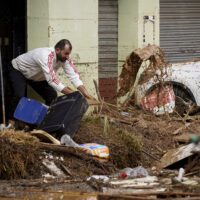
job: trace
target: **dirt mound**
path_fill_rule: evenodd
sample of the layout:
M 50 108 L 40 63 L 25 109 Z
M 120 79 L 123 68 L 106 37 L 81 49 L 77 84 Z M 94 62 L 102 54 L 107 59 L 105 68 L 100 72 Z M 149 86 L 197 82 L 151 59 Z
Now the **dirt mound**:
M 176 129 L 182 125 L 182 121 L 175 121 L 167 116 L 157 117 L 147 112 L 139 111 L 135 108 L 135 113 L 141 113 L 135 116 L 135 120 L 130 126 L 124 123 L 109 124 L 108 132 L 105 132 L 105 124 L 103 119 L 96 117 L 97 118 L 92 117 L 86 118 L 83 120 L 79 129 L 75 136 L 74 140 L 78 143 L 89 143 L 93 142 L 103 144 L 108 146 L 110 150 L 110 161 L 108 162 L 113 162 L 114 166 L 121 169 L 127 167 L 134 167 L 140 165 L 144 167 L 152 167 L 163 155 L 167 150 L 175 147 L 175 143 L 173 139 L 174 136 L 172 134 Z M 109 118 L 109 115 L 106 116 Z
M 37 138 L 30 136 L 22 131 L 18 131 L 11 130 L 7 131 L 1 131 L 0 134 L 0 164 L 1 162 L 0 169 L 0 179 L 7 179 L 26 178 L 27 174 L 31 174 L 33 170 L 37 171 L 36 166 L 35 164 L 37 160 L 39 155 L 38 152 L 38 144 L 39 142 Z M 36 173 L 40 173 L 39 171 Z
M 122 71 L 119 77 L 119 84 L 120 88 L 118 92 L 118 97 L 119 97 L 123 96 L 129 92 L 131 92 L 131 88 L 132 88 L 135 82 L 137 74 L 143 62 L 149 60 L 148 66 L 147 66 L 139 80 L 140 84 L 144 82 L 147 82 L 154 74 L 155 76 L 157 69 L 161 73 L 157 76 L 158 82 L 162 81 L 163 74 L 167 72 L 164 69 L 166 68 L 166 64 L 164 60 L 164 53 L 161 48 L 155 45 L 148 45 L 148 46 L 142 49 L 137 49 L 135 50 L 127 57 L 122 69 Z
M 93 116 L 94 117 L 88 117 L 83 120 L 79 129 L 76 134 L 74 138 L 75 141 L 80 144 L 85 143 L 96 143 L 106 145 L 109 147 L 110 155 L 109 162 L 107 163 L 112 163 L 115 170 L 119 168 L 124 168 L 128 166 L 133 167 L 137 166 L 140 161 L 141 149 L 140 141 L 135 136 L 135 135 L 129 132 L 124 129 L 117 128 L 116 126 L 111 124 L 103 119 L 102 118 Z
M 64 174 L 73 178 L 85 178 L 92 175 L 99 174 L 109 175 L 117 172 L 118 169 L 122 169 L 126 167 L 134 167 L 140 165 L 146 168 L 154 166 L 159 159 L 170 149 L 177 147 L 177 143 L 173 140 L 175 136 L 174 132 L 185 124 L 184 123 L 183 119 L 177 116 L 170 116 L 166 115 L 157 117 L 147 112 L 140 110 L 136 107 L 132 107 L 134 113 L 130 114 L 130 121 L 126 115 L 126 119 L 119 111 L 117 116 L 120 121 L 116 121 L 113 115 L 108 115 L 110 114 L 88 116 L 83 119 L 74 139 L 78 144 L 89 143 L 97 143 L 107 145 L 110 151 L 110 157 L 108 161 L 101 163 L 90 156 L 73 148 L 68 150 L 63 147 L 65 151 L 60 151 L 59 148 L 55 151 L 51 148 L 44 148 L 35 137 L 21 131 L 10 131 L 0 132 L 0 149 L 1 147 L 0 160 L 1 164 L 0 169 L 0 179 L 34 178 L 41 178 L 43 175 L 48 173 L 54 175 L 43 165 L 43 160 L 48 159 L 56 165 L 59 169 L 64 170 Z M 198 121 L 194 120 L 189 127 L 182 130 L 180 134 L 187 133 L 193 133 L 197 132 L 199 128 Z M 131 119 L 134 115 L 134 120 Z
M 84 152 L 81 151 L 77 152 L 75 148 L 68 151 L 66 146 L 66 151 L 60 153 L 59 149 L 55 151 L 54 148 L 50 149 L 46 148 L 44 144 L 39 142 L 39 141 L 36 137 L 32 136 L 28 133 L 21 131 L 8 130 L 6 131 L 0 131 L 0 163 L 1 161 L 0 170 L 0 179 L 35 179 L 40 178 L 48 174 L 51 176 L 55 176 L 54 172 L 52 172 L 49 168 L 44 165 L 43 161 L 47 160 L 51 163 L 55 163 L 56 166 L 64 172 L 63 175 L 68 174 L 68 171 L 66 174 L 66 169 L 70 172 L 70 176 L 75 177 L 80 177 L 84 178 L 94 174 L 110 174 L 114 172 L 114 166 L 110 163 L 101 163 L 93 159 L 92 156 L 88 155 Z

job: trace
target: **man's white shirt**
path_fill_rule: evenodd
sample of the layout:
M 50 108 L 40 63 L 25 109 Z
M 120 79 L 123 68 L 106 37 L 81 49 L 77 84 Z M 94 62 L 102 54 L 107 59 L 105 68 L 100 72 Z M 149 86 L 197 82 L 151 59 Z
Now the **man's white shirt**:
M 61 67 L 62 67 L 67 77 L 76 88 L 83 84 L 77 71 L 71 60 L 69 59 L 64 63 L 60 61 L 56 62 L 56 56 L 55 49 L 53 48 L 37 48 L 21 55 L 11 61 L 14 68 L 18 70 L 28 79 L 35 81 L 42 81 L 46 80 L 51 87 L 58 91 L 62 91 L 63 90 L 65 86 L 56 78 L 56 71 Z

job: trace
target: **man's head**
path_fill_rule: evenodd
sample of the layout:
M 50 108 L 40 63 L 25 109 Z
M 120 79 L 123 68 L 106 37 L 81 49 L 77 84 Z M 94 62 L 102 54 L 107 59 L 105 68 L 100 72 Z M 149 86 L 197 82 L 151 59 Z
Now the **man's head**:
M 57 58 L 57 60 L 62 61 L 60 62 L 65 62 L 69 56 L 72 50 L 72 46 L 69 40 L 65 39 L 63 39 L 59 41 L 55 46 L 55 50 Z

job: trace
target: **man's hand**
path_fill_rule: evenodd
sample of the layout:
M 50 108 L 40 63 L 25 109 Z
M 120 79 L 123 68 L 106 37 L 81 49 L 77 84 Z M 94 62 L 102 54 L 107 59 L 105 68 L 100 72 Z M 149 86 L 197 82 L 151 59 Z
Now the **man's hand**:
M 101 103 L 99 102 L 87 92 L 86 88 L 82 85 L 77 88 L 77 89 L 83 94 L 87 101 L 88 101 L 89 105 L 98 105 Z
M 101 103 L 98 101 L 87 92 L 86 88 L 82 85 L 77 88 L 84 96 L 89 104 L 90 105 L 98 105 Z M 61 92 L 64 94 L 69 94 L 73 92 L 75 92 L 68 87 L 65 87 Z
M 84 86 L 82 85 L 77 88 L 85 97 L 86 98 L 90 99 L 94 99 L 88 92 Z

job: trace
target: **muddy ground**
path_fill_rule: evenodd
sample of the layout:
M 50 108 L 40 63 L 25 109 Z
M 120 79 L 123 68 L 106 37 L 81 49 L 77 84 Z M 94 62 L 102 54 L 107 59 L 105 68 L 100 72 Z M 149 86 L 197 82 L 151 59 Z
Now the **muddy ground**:
M 104 133 L 104 123 L 103 119 L 97 116 L 90 117 L 83 120 L 79 129 L 74 139 L 78 143 L 82 143 L 93 142 L 102 144 L 107 145 L 110 149 L 110 157 L 109 162 L 113 163 L 116 168 L 121 169 L 127 167 L 134 167 L 140 165 L 146 168 L 150 168 L 157 165 L 158 160 L 169 150 L 180 146 L 180 144 L 173 139 L 179 135 L 190 134 L 198 134 L 200 126 L 198 114 L 187 118 L 181 117 L 178 113 L 174 113 L 170 115 L 156 116 L 149 112 L 146 112 L 136 107 L 133 116 L 134 116 L 134 122 L 130 125 L 123 123 L 110 123 L 107 134 Z M 122 139 L 123 132 L 128 133 L 128 137 L 132 136 L 131 140 Z M 182 129 L 178 134 L 173 134 L 181 127 L 185 127 L 185 123 L 190 123 L 190 126 Z
M 200 115 L 191 116 L 184 118 L 175 113 L 171 115 L 155 116 L 136 107 L 129 118 L 133 119 L 130 124 L 117 122 L 116 118 L 113 117 L 113 113 L 108 113 L 96 114 L 91 116 L 85 117 L 82 121 L 74 139 L 78 144 L 87 143 L 97 143 L 107 145 L 110 151 L 110 157 L 108 161 L 102 163 L 84 155 L 67 153 L 51 152 L 40 150 L 32 152 L 31 159 L 28 164 L 23 166 L 25 170 L 24 177 L 14 177 L 14 175 L 8 178 L 13 179 L 9 181 L 1 180 L 0 197 L 23 197 L 28 194 L 38 195 L 38 199 L 42 195 L 49 195 L 51 191 L 82 192 L 96 193 L 101 191 L 101 183 L 91 182 L 86 181 L 87 177 L 94 175 L 113 175 L 120 169 L 127 167 L 134 167 L 140 165 L 147 169 L 150 175 L 158 175 L 159 169 L 152 173 L 152 167 L 156 166 L 161 157 L 170 149 L 180 146 L 180 144 L 173 139 L 178 135 L 186 133 L 197 134 L 200 127 L 199 121 Z M 50 171 L 45 168 L 41 161 L 46 158 L 55 162 L 58 167 L 62 168 L 63 164 L 67 169 L 67 174 L 65 170 L 64 177 L 57 177 Z M 174 186 L 167 191 L 199 192 L 199 188 L 187 186 Z M 190 123 L 190 125 L 177 134 L 173 133 L 185 125 L 185 123 Z M 30 145 L 31 138 L 28 136 L 26 139 Z M 30 149 L 26 149 L 27 155 L 30 155 Z M 41 176 L 45 174 L 49 174 L 54 177 Z M 37 140 L 34 140 L 34 145 L 37 145 Z M 121 118 L 122 122 L 124 117 L 122 114 Z M 15 149 L 17 148 L 12 144 L 11 146 Z M 55 195 L 61 195 L 54 192 Z M 7 179 L 4 175 L 3 179 Z M 20 167 L 18 162 L 18 168 Z
M 101 114 L 85 117 L 82 121 L 78 130 L 73 140 L 79 144 L 90 143 L 96 143 L 105 145 L 109 147 L 110 155 L 109 159 L 105 162 L 100 162 L 91 158 L 84 153 L 83 155 L 69 152 L 49 151 L 42 149 L 37 149 L 37 140 L 28 135 L 28 133 L 18 132 L 13 132 L 10 134 L 1 134 L 1 164 L 2 162 L 0 173 L 2 179 L 36 178 L 40 178 L 45 173 L 49 173 L 41 162 L 45 157 L 54 161 L 58 166 L 63 165 L 67 167 L 73 177 L 85 178 L 94 174 L 110 175 L 115 173 L 120 169 L 128 167 L 132 168 L 140 165 L 145 168 L 150 169 L 158 164 L 159 161 L 168 150 L 178 147 L 180 144 L 174 140 L 174 138 L 185 133 L 190 134 L 197 134 L 200 127 L 198 115 L 195 115 L 195 118 L 190 117 L 184 118 L 176 114 L 170 115 L 156 116 L 149 112 L 146 112 L 135 107 L 131 115 L 123 120 L 124 116 L 119 113 L 118 117 L 113 119 L 113 115 L 105 112 Z M 186 122 L 191 124 L 182 130 L 177 134 L 173 134 L 181 127 L 184 127 Z M 117 122 L 117 120 L 121 115 L 122 122 Z M 133 119 L 129 123 L 128 118 Z M 62 159 L 54 159 L 62 157 Z M 128 124 L 123 122 L 128 122 Z

